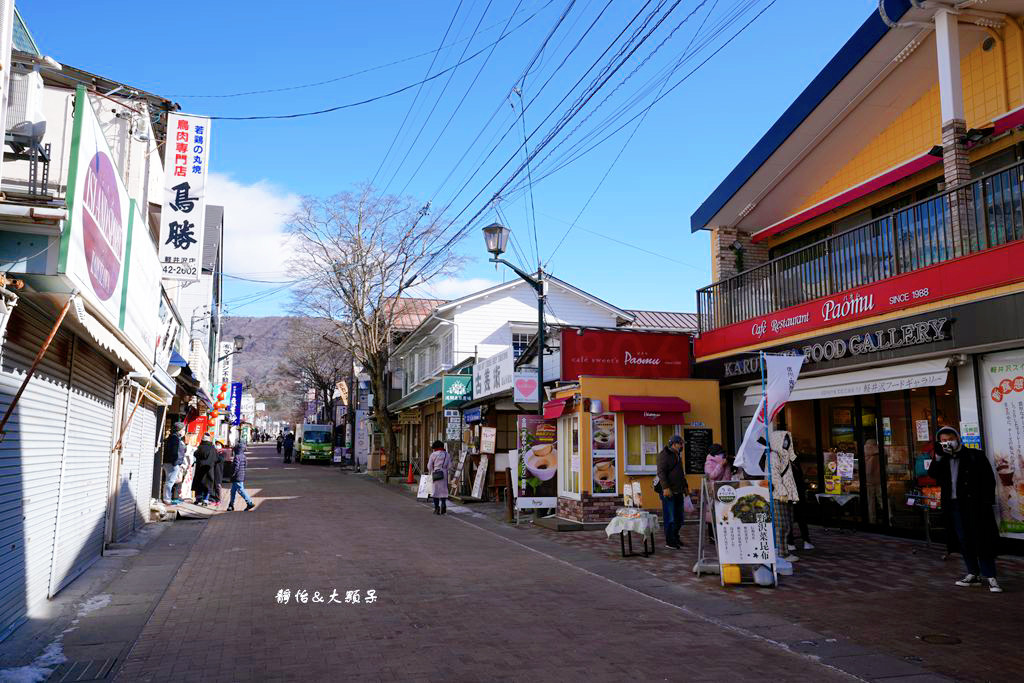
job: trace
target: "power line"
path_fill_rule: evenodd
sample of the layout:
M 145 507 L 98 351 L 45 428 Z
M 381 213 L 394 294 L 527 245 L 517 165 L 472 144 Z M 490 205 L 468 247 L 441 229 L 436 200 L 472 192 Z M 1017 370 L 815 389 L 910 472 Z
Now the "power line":
M 397 60 L 328 79 L 299 85 L 224 94 L 176 94 L 168 95 L 169 98 L 195 98 L 220 99 L 292 91 L 300 89 L 312 88 L 337 82 L 375 71 L 394 66 L 430 55 L 436 56 L 441 50 L 460 44 L 469 38 L 454 41 L 448 44 L 442 44 L 437 49 L 402 58 Z M 523 23 L 530 21 L 550 5 L 555 0 L 549 0 L 529 16 Z M 499 21 L 485 27 L 481 32 L 487 32 L 503 22 Z M 513 19 L 519 12 L 516 12 L 512 15 Z M 520 24 L 516 29 L 524 25 Z
M 390 155 L 402 132 L 418 100 L 423 88 L 425 82 L 420 84 L 413 99 L 386 152 L 372 178 L 370 182 L 371 186 L 375 183 L 376 179 Z M 429 75 L 435 64 L 437 57 L 440 52 L 461 9 L 463 0 L 460 0 L 454 12 L 443 36 L 441 40 L 441 46 L 433 53 L 433 57 L 424 75 L 424 78 Z
M 218 120 L 278 120 L 299 118 L 326 114 L 372 103 L 403 93 L 424 83 L 432 81 L 452 71 L 462 65 L 480 56 L 489 48 L 505 39 L 528 22 L 541 11 L 539 10 L 527 18 L 512 30 L 454 65 L 418 81 L 379 95 L 357 101 L 318 110 L 288 114 L 241 116 L 211 116 L 207 118 Z

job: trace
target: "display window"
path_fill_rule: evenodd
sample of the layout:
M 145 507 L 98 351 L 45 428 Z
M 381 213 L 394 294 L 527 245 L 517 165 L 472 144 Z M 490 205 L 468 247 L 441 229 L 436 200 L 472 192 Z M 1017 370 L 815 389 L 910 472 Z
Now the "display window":
M 498 413 L 496 427 L 496 445 L 495 447 L 497 452 L 506 452 L 517 448 L 517 413 Z
M 579 418 L 576 414 L 559 418 L 558 423 L 558 432 L 559 472 L 560 494 L 579 499 L 580 494 L 580 476 L 581 464 L 579 422 Z
M 645 473 L 656 473 L 658 455 L 668 442 L 672 435 L 682 434 L 682 425 L 627 425 L 626 430 L 626 472 L 638 474 Z

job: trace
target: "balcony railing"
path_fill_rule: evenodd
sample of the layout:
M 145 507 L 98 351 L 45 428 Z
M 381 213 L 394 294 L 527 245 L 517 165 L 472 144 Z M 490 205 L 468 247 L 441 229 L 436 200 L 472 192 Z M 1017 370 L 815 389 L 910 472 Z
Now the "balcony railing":
M 966 186 L 947 191 L 765 263 L 699 290 L 697 303 L 701 332 L 706 332 L 783 309 L 1005 244 L 1024 238 L 1024 162 L 1016 164 L 979 178 Z

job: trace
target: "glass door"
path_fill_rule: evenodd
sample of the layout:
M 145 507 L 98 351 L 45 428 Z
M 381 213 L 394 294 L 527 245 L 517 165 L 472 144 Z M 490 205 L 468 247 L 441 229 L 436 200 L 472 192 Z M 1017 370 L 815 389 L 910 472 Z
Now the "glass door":
M 882 461 L 881 446 L 883 442 L 882 425 L 878 415 L 877 397 L 873 395 L 859 397 L 859 442 L 862 466 L 861 475 L 862 504 L 865 512 L 865 521 L 871 525 L 883 525 L 887 523 L 887 515 L 888 503 L 882 489 L 884 466 Z

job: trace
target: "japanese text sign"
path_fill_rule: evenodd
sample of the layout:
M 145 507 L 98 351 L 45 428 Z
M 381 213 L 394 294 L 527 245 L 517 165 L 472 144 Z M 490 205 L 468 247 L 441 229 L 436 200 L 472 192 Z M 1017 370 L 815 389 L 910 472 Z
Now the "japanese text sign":
M 202 117 L 172 113 L 168 117 L 164 167 L 165 179 L 163 203 L 161 209 L 161 225 L 159 254 L 164 278 L 191 282 L 199 280 L 202 265 L 203 237 L 206 200 L 207 164 L 210 139 L 210 119 Z
M 599 330 L 582 330 L 582 335 L 576 330 L 568 329 L 561 332 L 561 379 L 565 381 L 577 380 L 581 375 L 615 377 L 654 378 L 686 378 L 690 376 L 690 339 L 688 335 L 680 334 L 627 332 Z

